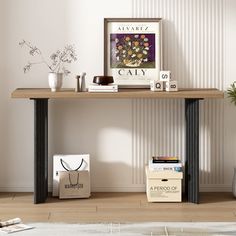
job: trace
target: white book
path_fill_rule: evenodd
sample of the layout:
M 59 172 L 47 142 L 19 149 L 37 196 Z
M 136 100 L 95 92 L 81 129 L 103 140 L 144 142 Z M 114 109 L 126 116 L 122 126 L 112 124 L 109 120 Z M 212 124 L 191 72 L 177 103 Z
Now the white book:
M 88 92 L 101 92 L 99 93 L 108 92 L 118 92 L 118 89 L 90 89 L 89 87 Z
M 155 168 L 150 167 L 152 168 L 149 167 L 149 170 L 152 171 L 167 171 L 168 170 L 173 171 L 182 172 L 182 167 L 160 167 L 158 168 L 159 167 Z
M 110 90 L 90 90 L 87 92 L 94 93 L 113 93 L 118 92 L 118 90 L 114 91 Z
M 15 219 L 11 219 L 7 221 L 0 222 L 0 234 L 1 232 L 6 233 L 12 233 L 21 231 L 26 230 L 28 230 L 34 228 L 34 227 L 28 225 L 22 224 L 22 222 L 20 218 L 13 218 Z
M 163 169 L 174 168 L 179 169 L 177 168 L 182 168 L 182 163 L 153 163 L 152 160 L 149 160 L 149 169 L 152 170 L 156 169 L 156 170 L 160 169 L 159 170 Z
M 88 86 L 89 90 L 118 90 L 118 86 L 117 84 L 103 85 L 92 84 Z
M 28 230 L 34 228 L 34 227 L 19 223 L 20 224 L 16 224 L 7 226 L 0 228 L 0 232 L 7 233 L 12 233 L 21 231 Z

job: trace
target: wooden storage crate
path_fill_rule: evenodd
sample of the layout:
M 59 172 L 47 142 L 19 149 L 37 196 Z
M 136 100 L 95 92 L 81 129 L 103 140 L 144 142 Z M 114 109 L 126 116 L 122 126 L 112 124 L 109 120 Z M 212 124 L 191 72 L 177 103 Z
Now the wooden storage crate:
M 172 171 L 150 171 L 146 165 L 146 191 L 148 202 L 181 202 L 182 200 L 182 184 L 183 174 L 182 172 Z

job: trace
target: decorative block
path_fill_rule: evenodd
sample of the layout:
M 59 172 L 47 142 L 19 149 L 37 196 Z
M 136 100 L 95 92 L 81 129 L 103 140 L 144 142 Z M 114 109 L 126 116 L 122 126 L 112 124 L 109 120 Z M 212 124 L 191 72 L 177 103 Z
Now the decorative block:
M 171 71 L 160 71 L 160 81 L 162 81 L 169 82 L 171 79 Z
M 156 80 L 152 80 L 151 82 L 150 80 L 150 87 L 151 91 L 163 91 L 164 89 L 164 85 L 163 81 Z
M 170 82 L 166 82 L 166 91 L 172 92 L 173 91 L 178 91 L 178 86 L 177 81 L 168 81 Z

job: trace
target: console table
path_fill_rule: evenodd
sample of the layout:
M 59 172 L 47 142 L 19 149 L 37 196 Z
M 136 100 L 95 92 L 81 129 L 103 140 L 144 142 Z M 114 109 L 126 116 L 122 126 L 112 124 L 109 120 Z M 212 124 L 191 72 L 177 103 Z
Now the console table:
M 34 100 L 34 116 L 35 114 L 34 123 L 34 204 L 43 203 L 46 201 L 48 194 L 48 99 L 65 99 L 72 98 L 76 99 L 103 98 L 116 99 L 127 98 L 131 99 L 136 98 L 165 99 L 172 98 L 181 99 L 185 99 L 186 134 L 186 150 L 185 173 L 185 193 L 188 202 L 199 203 L 199 100 L 206 99 L 218 99 L 224 97 L 224 93 L 216 89 L 181 89 L 177 92 L 153 92 L 147 89 L 119 89 L 119 92 L 115 93 L 95 93 L 81 92 L 77 93 L 72 89 L 64 89 L 59 92 L 51 92 L 50 89 L 19 88 L 12 92 L 11 98 L 25 98 Z

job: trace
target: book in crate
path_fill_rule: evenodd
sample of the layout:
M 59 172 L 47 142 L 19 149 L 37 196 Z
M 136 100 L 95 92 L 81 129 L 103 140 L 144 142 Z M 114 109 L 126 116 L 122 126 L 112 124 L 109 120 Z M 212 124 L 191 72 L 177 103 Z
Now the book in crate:
M 149 170 L 156 171 L 171 170 L 181 172 L 182 170 L 182 164 L 179 160 L 178 157 L 166 156 L 153 156 L 149 161 Z

